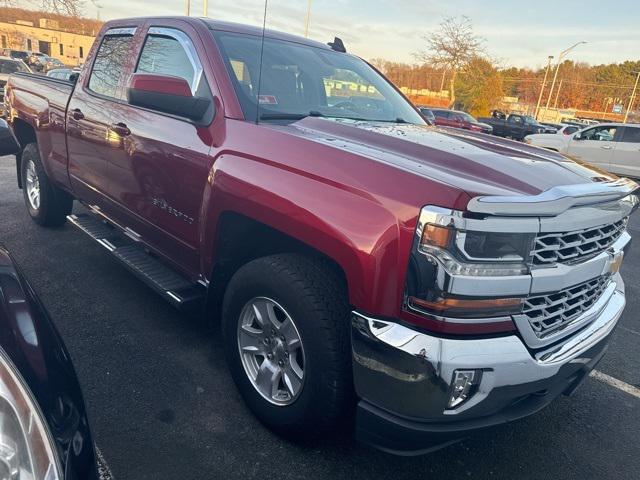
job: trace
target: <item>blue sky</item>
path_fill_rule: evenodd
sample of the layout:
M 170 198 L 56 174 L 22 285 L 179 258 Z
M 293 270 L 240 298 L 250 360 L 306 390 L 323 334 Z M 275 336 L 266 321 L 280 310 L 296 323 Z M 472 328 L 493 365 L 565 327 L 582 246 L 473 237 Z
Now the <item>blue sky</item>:
M 454 0 L 444 1 L 422 0 L 312 0 L 310 37 L 327 42 L 335 36 L 341 36 L 349 50 L 367 59 L 381 57 L 396 61 L 413 62 L 412 54 L 425 44 L 421 36 L 436 28 L 443 17 L 465 15 L 472 20 L 476 33 L 486 39 L 486 51 L 505 65 L 536 67 L 544 66 L 547 55 L 552 55 L 581 40 L 589 42 L 575 49 L 570 58 L 593 64 L 640 60 L 640 5 L 637 0 L 618 0 L 612 3 L 590 0 L 530 0 L 518 1 L 496 0 Z M 126 16 L 151 15 L 182 15 L 185 11 L 185 0 L 96 0 L 101 7 L 101 19 L 111 19 Z M 308 0 L 270 0 L 267 18 L 267 27 L 303 35 Z M 254 24 L 262 24 L 263 0 L 209 0 L 209 17 Z M 191 15 L 202 15 L 203 0 L 191 0 Z M 88 16 L 96 16 L 96 7 L 88 0 L 85 4 Z

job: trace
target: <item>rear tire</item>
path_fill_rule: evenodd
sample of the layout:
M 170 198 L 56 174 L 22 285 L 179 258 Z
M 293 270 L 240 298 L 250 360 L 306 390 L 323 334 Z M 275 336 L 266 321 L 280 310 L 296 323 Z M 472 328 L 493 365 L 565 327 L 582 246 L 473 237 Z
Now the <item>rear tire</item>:
M 73 204 L 73 199 L 70 195 L 51 184 L 43 168 L 38 149 L 36 143 L 30 143 L 23 149 L 21 157 L 21 176 L 24 199 L 30 216 L 37 224 L 47 227 L 56 227 L 62 225 L 72 210 Z
M 264 424 L 281 434 L 298 439 L 313 439 L 336 430 L 351 410 L 354 398 L 352 378 L 349 321 L 349 307 L 344 283 L 332 268 L 322 261 L 295 254 L 279 254 L 253 260 L 239 269 L 230 281 L 224 296 L 222 326 L 227 360 L 234 380 L 247 405 Z M 301 347 L 284 356 L 279 348 L 297 344 L 296 333 Z M 258 379 L 262 369 L 269 371 L 266 392 L 260 388 L 266 384 Z M 264 323 L 258 322 L 260 316 L 273 317 L 273 321 Z M 264 305 L 271 305 L 271 310 L 264 310 Z M 280 368 L 282 383 L 277 377 Z M 294 378 L 292 373 L 295 369 L 299 372 Z M 253 313 L 267 311 L 268 315 Z M 268 339 L 270 331 L 276 335 Z

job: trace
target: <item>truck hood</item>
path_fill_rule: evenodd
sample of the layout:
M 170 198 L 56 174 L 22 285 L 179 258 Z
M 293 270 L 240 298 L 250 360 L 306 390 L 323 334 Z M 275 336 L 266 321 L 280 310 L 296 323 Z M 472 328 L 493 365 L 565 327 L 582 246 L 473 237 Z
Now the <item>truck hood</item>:
M 556 186 L 596 182 L 617 178 L 610 174 L 576 162 L 556 153 L 517 142 L 479 133 L 424 125 L 385 123 L 308 117 L 290 125 L 273 127 L 314 142 L 322 143 L 342 152 L 359 155 L 403 171 L 458 188 L 471 196 L 482 195 L 535 195 Z

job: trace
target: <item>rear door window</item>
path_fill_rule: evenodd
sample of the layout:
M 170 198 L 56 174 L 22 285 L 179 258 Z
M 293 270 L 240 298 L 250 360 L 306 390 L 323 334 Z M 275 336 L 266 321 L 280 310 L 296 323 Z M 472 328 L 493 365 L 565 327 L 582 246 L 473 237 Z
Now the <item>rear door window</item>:
M 100 95 L 120 99 L 124 99 L 124 94 L 119 88 L 123 76 L 125 61 L 129 58 L 133 35 L 131 34 L 110 34 L 107 32 L 97 52 L 88 85 L 89 90 Z
M 640 144 L 640 127 L 625 127 L 620 141 L 624 143 L 636 143 Z

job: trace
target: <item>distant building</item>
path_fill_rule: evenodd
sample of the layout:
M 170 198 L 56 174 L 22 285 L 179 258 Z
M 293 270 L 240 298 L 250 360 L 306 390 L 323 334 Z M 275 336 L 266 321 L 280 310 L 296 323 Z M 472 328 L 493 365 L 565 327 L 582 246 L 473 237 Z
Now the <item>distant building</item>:
M 58 20 L 41 18 L 37 27 L 32 21 L 0 22 L 0 48 L 8 48 L 18 50 L 35 51 L 44 53 L 60 60 L 67 65 L 73 66 L 83 63 L 96 37 L 60 30 Z

